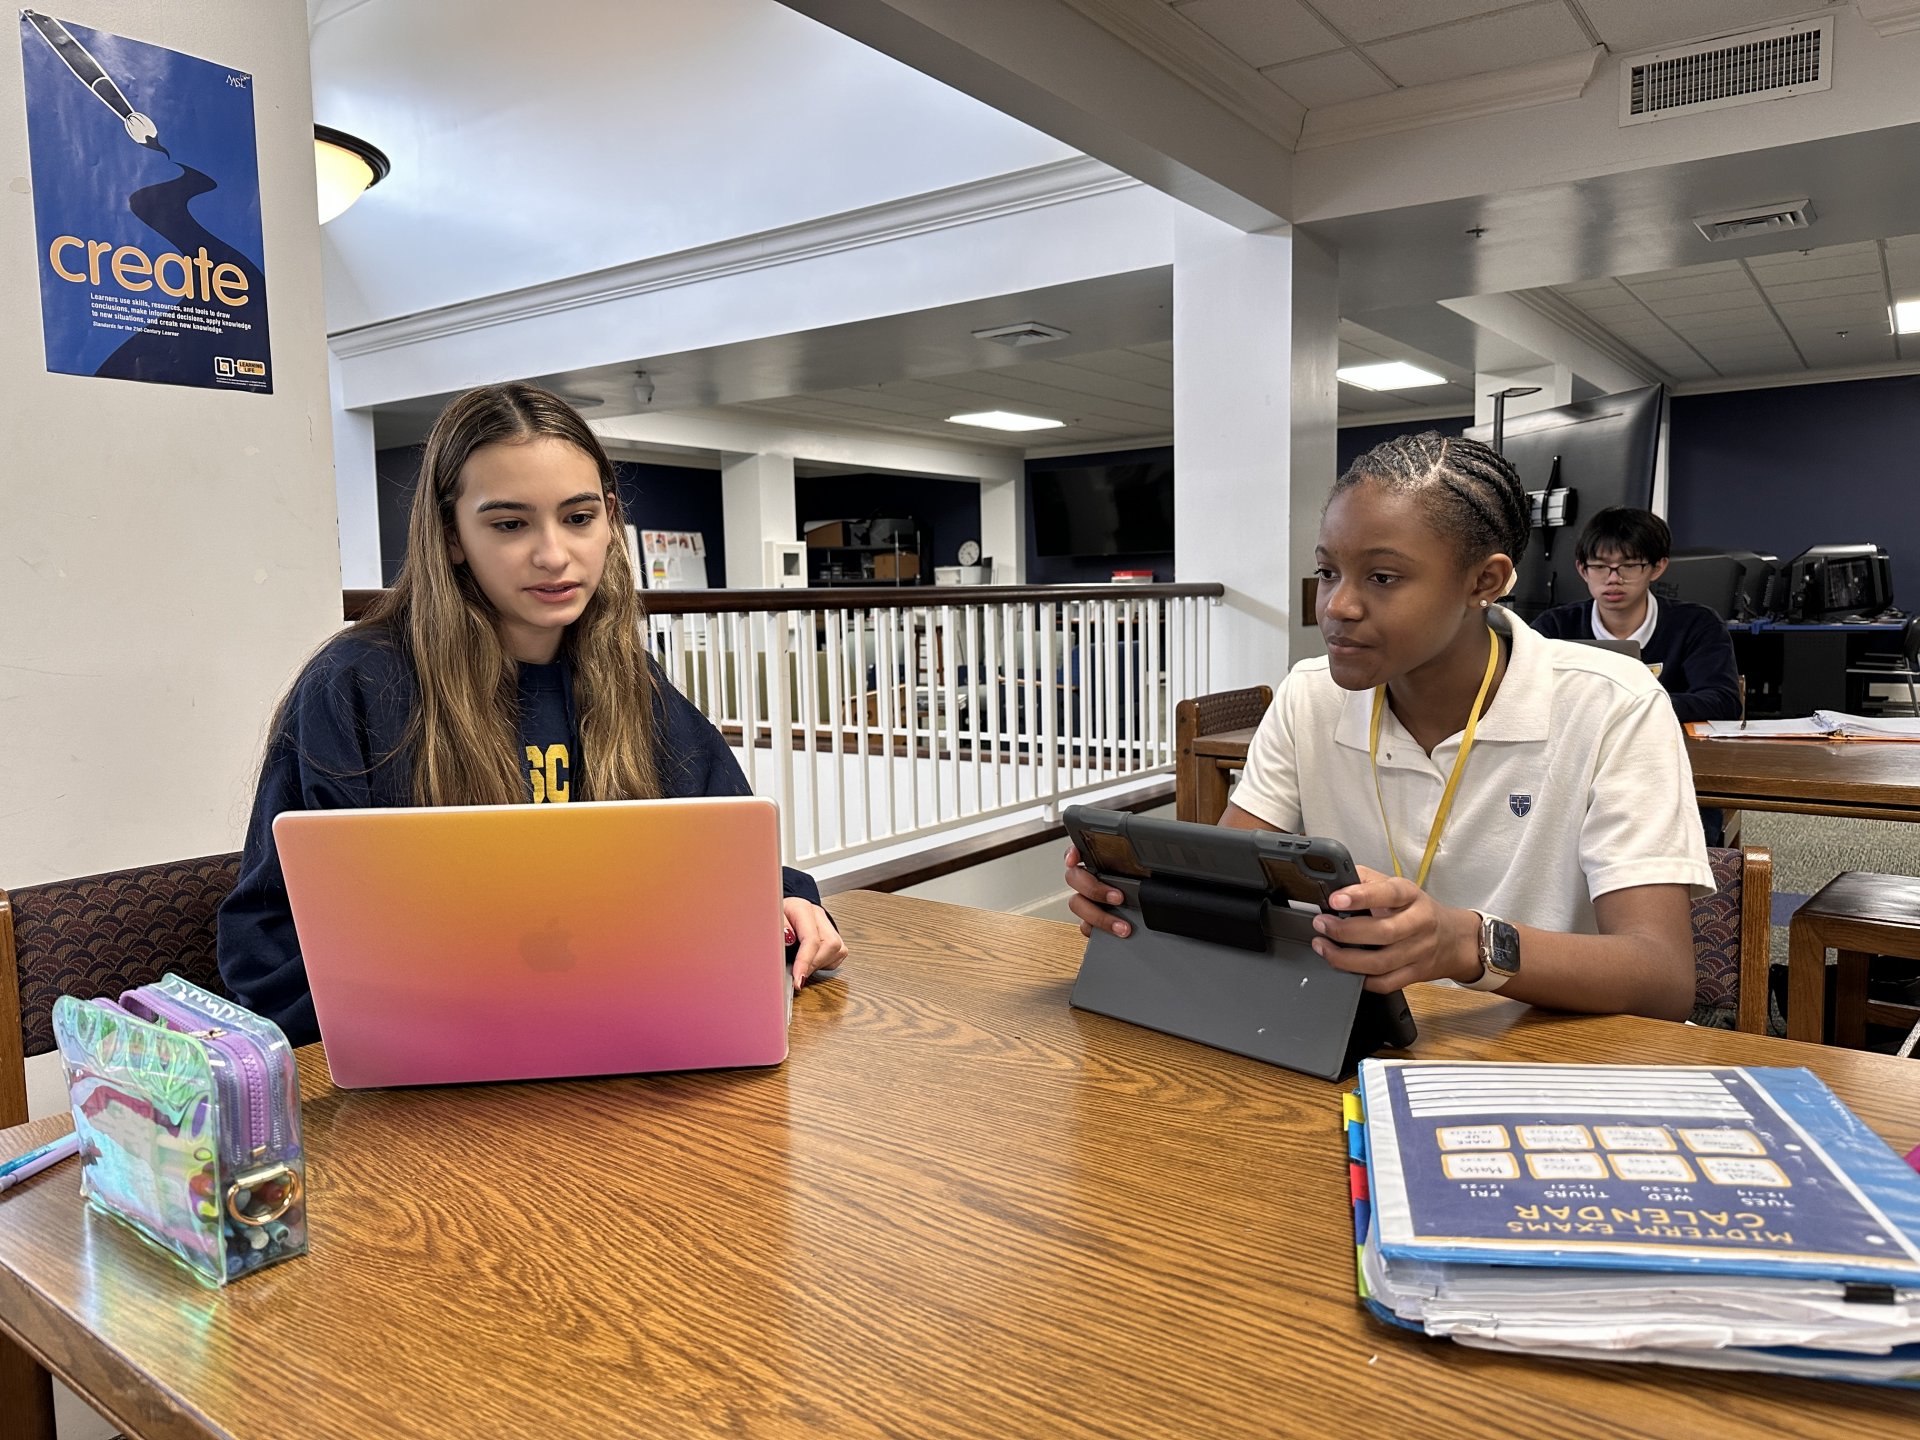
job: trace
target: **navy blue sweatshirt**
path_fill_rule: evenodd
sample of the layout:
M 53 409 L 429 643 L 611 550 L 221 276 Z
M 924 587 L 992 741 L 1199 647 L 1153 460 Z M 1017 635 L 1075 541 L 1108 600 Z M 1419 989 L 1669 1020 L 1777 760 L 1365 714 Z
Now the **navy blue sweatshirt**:
M 236 1000 L 279 1024 L 295 1045 L 318 1039 L 315 1015 L 271 828 L 274 817 L 286 810 L 401 807 L 412 805 L 411 751 L 401 745 L 417 700 L 414 667 L 395 642 L 374 632 L 352 631 L 335 638 L 312 660 L 295 684 L 263 764 L 235 888 L 218 914 L 218 962 L 224 982 Z M 716 727 L 676 690 L 656 665 L 653 671 L 655 757 L 664 798 L 751 794 L 742 769 Z M 526 758 L 529 800 L 551 802 L 569 798 L 578 737 L 567 667 L 522 665 L 519 686 L 520 737 Z M 809 875 L 785 868 L 782 893 L 819 903 L 819 890 Z
M 1640 658 L 1650 666 L 1658 666 L 1657 677 L 1669 694 L 1677 717 L 1682 722 L 1734 719 L 1740 717 L 1739 679 L 1733 644 L 1725 622 L 1708 607 L 1657 596 L 1658 612 L 1654 631 Z M 1613 638 L 1596 634 L 1593 625 L 1593 604 L 1589 601 L 1558 606 L 1533 619 L 1533 628 L 1548 637 L 1566 639 Z

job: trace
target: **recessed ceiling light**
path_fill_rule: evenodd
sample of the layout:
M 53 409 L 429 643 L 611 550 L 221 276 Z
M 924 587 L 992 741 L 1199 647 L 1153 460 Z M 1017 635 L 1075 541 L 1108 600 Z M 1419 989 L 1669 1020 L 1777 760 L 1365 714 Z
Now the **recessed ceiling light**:
M 1404 362 L 1389 362 L 1340 368 L 1335 372 L 1339 381 L 1375 391 L 1397 391 L 1439 385 L 1448 383 L 1444 377 Z
M 1032 431 L 1063 427 L 1067 422 L 1059 420 L 996 410 L 990 411 L 951 415 L 948 422 L 1006 431 Z
M 1920 333 L 1920 297 L 1896 302 L 1892 309 L 1893 327 L 1896 334 L 1911 334 Z

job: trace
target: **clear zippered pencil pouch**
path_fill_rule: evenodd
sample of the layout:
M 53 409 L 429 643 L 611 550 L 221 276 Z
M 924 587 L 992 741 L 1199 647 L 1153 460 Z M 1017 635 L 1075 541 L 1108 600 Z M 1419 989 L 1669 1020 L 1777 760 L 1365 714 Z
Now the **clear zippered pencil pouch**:
M 129 1225 L 209 1284 L 218 1285 L 307 1249 L 304 1163 L 300 1132 L 298 1079 L 292 1049 L 275 1024 L 172 974 L 156 984 L 127 990 L 118 1001 L 62 996 L 54 1006 L 53 1021 L 67 1076 L 82 1165 L 82 1192 L 92 1207 Z

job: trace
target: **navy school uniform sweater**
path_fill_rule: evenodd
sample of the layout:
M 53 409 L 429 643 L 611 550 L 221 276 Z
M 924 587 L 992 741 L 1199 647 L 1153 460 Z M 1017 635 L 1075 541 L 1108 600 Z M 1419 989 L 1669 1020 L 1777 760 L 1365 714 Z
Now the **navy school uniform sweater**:
M 257 789 L 236 886 L 218 911 L 218 963 L 225 984 L 237 1001 L 277 1022 L 295 1045 L 317 1040 L 318 1028 L 271 828 L 274 817 L 286 810 L 401 807 L 413 805 L 411 751 L 401 744 L 417 698 L 413 665 L 393 640 L 374 632 L 353 631 L 338 636 L 315 657 L 297 680 L 269 745 Z M 663 797 L 732 796 L 752 793 L 724 737 L 654 666 L 654 751 Z M 529 801 L 551 803 L 569 799 L 578 738 L 567 665 L 521 665 L 518 708 Z M 785 867 L 782 894 L 819 903 L 819 890 L 810 875 Z
M 1657 596 L 1658 610 L 1654 632 L 1640 655 L 1644 663 L 1658 667 L 1657 676 L 1669 694 L 1677 717 L 1682 722 L 1735 719 L 1740 716 L 1739 678 L 1734 648 L 1724 620 L 1707 607 Z M 1532 627 L 1548 637 L 1566 639 L 1611 638 L 1595 634 L 1591 600 L 1554 607 L 1534 619 Z

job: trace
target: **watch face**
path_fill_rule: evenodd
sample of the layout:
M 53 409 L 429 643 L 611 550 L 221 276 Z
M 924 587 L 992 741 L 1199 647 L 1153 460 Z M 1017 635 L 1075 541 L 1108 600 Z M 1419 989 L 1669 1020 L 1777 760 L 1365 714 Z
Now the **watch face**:
M 1520 946 L 1517 931 L 1512 925 L 1502 920 L 1491 920 L 1487 956 L 1488 966 L 1499 973 L 1510 976 L 1518 973 L 1520 968 Z

